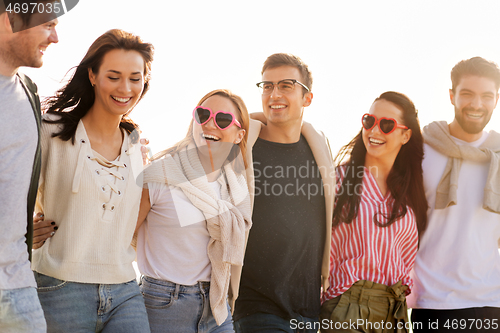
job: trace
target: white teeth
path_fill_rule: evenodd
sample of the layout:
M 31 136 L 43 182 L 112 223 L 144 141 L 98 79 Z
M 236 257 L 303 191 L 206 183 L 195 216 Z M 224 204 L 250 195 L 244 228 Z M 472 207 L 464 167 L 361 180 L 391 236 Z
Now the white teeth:
M 271 107 L 270 105 L 271 109 L 279 109 L 287 107 L 284 105 L 271 105 Z
M 467 113 L 467 115 L 468 117 L 478 119 L 482 117 L 482 113 Z
M 218 141 L 221 139 L 217 137 L 216 136 L 202 133 L 202 137 L 205 139 L 216 141 Z
M 132 97 L 128 98 L 121 98 L 113 96 L 112 97 L 113 99 L 119 102 L 125 103 L 129 101 L 131 98 Z
M 369 141 L 371 144 L 378 145 L 386 143 L 384 141 L 372 138 L 369 138 Z

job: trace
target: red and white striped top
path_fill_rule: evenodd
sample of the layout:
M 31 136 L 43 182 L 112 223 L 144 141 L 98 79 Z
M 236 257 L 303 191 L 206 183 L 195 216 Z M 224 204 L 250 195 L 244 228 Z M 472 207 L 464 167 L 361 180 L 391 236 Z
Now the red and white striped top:
M 413 282 L 409 274 L 413 267 L 418 247 L 418 234 L 415 215 L 410 206 L 405 216 L 396 221 L 388 227 L 378 227 L 373 219 L 377 212 L 377 221 L 382 222 L 386 219 L 380 213 L 389 215 L 391 211 L 394 200 L 389 192 L 383 196 L 372 174 L 364 167 L 364 175 L 362 183 L 362 193 L 358 215 L 351 224 L 342 223 L 332 229 L 330 260 L 330 288 L 323 293 L 322 302 L 343 294 L 356 282 L 360 280 L 366 280 L 390 286 L 402 279 L 402 284 L 408 286 L 407 294 L 409 294 Z M 337 168 L 337 193 L 339 193 L 340 184 L 346 173 L 347 166 L 343 165 Z

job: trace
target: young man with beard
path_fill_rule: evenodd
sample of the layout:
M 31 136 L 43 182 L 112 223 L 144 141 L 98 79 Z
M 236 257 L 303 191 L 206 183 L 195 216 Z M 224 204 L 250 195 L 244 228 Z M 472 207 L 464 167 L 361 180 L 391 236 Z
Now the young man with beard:
M 306 64 L 298 57 L 288 54 L 279 53 L 267 57 L 262 70 L 262 82 L 257 84 L 262 91 L 263 123 L 251 120 L 248 141 L 248 158 L 254 169 L 247 176 L 254 181 L 255 187 L 251 191 L 253 207 L 253 225 L 249 235 L 241 278 L 240 286 L 234 314 L 236 333 L 277 331 L 294 332 L 317 324 L 320 310 L 320 290 L 327 287 L 329 271 L 329 258 L 335 175 L 330 149 L 324 135 L 302 120 L 304 108 L 310 105 L 313 97 L 311 90 L 312 76 Z M 305 331 L 316 332 L 318 328 Z
M 427 230 L 421 238 L 414 269 L 415 285 L 408 304 L 413 308 L 412 317 L 414 332 L 444 331 L 483 332 L 500 332 L 500 257 L 498 251 L 500 235 L 500 133 L 482 131 L 490 119 L 499 97 L 500 71 L 496 64 L 479 57 L 475 57 L 458 63 L 451 72 L 452 86 L 450 90 L 450 99 L 455 109 L 455 118 L 449 125 L 445 122 L 434 122 L 424 128 L 425 154 L 423 163 L 424 181 L 429 208 Z
M 39 134 L 41 111 L 36 85 L 26 76 L 18 72 L 20 66 L 39 67 L 43 64 L 43 53 L 50 44 L 59 42 L 55 27 L 58 19 L 45 12 L 25 13 L 15 10 L 14 4 L 23 1 L 9 1 L 0 1 L 0 107 L 2 118 L 2 130 L 0 134 L 0 218 L 0 310 L 0 332 L 24 332 L 37 333 L 46 331 L 44 315 L 37 296 L 35 279 L 30 267 L 29 257 L 31 253 L 33 233 L 33 212 L 40 170 L 41 156 Z M 49 5 L 53 5 L 53 1 L 31 1 L 40 3 L 39 10 Z

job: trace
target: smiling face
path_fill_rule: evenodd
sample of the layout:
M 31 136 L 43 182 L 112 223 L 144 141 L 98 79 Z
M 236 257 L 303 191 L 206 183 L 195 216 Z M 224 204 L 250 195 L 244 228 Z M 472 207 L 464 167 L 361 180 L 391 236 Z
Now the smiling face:
M 281 93 L 276 86 L 270 95 L 262 95 L 262 103 L 263 111 L 268 122 L 273 125 L 280 126 L 302 121 L 303 108 L 310 105 L 312 98 L 312 93 L 309 92 L 305 94 L 303 88 L 296 83 L 294 89 L 288 93 Z M 285 79 L 294 79 L 300 82 L 304 81 L 298 68 L 290 66 L 281 66 L 279 67 L 266 69 L 262 76 L 262 81 L 269 81 L 275 83 Z
M 475 76 L 464 76 L 460 81 L 454 92 L 450 89 L 450 98 L 451 102 L 454 106 L 455 112 L 455 119 L 450 125 L 451 131 L 454 136 L 465 141 L 474 141 L 480 138 L 482 131 L 489 121 L 496 106 L 498 99 L 497 89 L 493 80 L 485 77 Z
M 138 51 L 128 51 L 116 49 L 105 53 L 102 63 L 97 73 L 93 73 L 89 68 L 89 79 L 95 90 L 95 101 L 93 107 L 94 109 L 103 111 L 114 115 L 121 116 L 130 112 L 140 99 L 144 86 L 144 60 Z
M 369 163 L 375 159 L 384 164 L 393 163 L 397 156 L 403 144 L 405 144 L 411 138 L 411 130 L 407 130 L 400 128 L 396 128 L 391 134 L 383 134 L 378 125 L 369 130 L 363 128 L 362 133 L 363 141 L 367 151 L 366 154 L 365 161 Z M 381 99 L 374 102 L 371 107 L 369 113 L 373 115 L 378 119 L 383 117 L 395 119 L 399 125 L 405 125 L 403 122 L 403 111 L 393 103 L 383 99 Z
M 206 146 L 207 141 L 213 144 L 221 142 L 227 142 L 237 144 L 244 138 L 245 130 L 241 129 L 235 124 L 233 124 L 226 129 L 222 130 L 218 128 L 214 122 L 214 118 L 211 118 L 207 123 L 200 125 L 194 121 L 193 128 L 193 134 L 195 142 L 198 147 Z M 209 108 L 214 112 L 220 111 L 229 112 L 236 116 L 238 121 L 241 122 L 241 116 L 239 111 L 232 101 L 225 97 L 218 95 L 214 95 L 205 100 L 201 105 L 203 107 Z
M 58 36 L 55 28 L 58 22 L 57 18 L 54 19 L 29 29 L 23 30 L 15 33 L 13 37 L 8 42 L 8 48 L 7 61 L 16 68 L 23 66 L 38 68 L 43 65 L 43 56 L 45 51 L 50 44 L 58 42 Z M 43 14 L 33 14 L 31 20 L 33 22 L 44 21 L 39 17 Z M 13 21 L 15 25 L 22 24 L 20 17 Z

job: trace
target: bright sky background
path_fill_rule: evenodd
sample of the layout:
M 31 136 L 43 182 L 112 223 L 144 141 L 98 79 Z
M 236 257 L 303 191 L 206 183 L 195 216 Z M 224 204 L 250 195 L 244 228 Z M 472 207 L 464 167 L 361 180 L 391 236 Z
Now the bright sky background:
M 393 90 L 407 94 L 417 106 L 422 126 L 434 120 L 453 120 L 453 108 L 449 101 L 450 71 L 457 62 L 477 55 L 500 63 L 500 0 L 486 0 L 352 1 L 328 0 L 286 1 L 266 0 L 238 1 L 140 0 L 81 0 L 74 9 L 60 18 L 58 29 L 60 42 L 49 47 L 44 57 L 44 66 L 40 69 L 22 69 L 38 84 L 41 97 L 53 94 L 70 68 L 78 64 L 93 41 L 108 29 L 119 28 L 137 34 L 155 46 L 151 88 L 130 116 L 141 126 L 154 152 L 166 148 L 185 136 L 193 109 L 202 96 L 213 89 L 228 88 L 243 98 L 250 112 L 261 111 L 261 98 L 255 83 L 260 81 L 262 64 L 269 55 L 279 52 L 288 52 L 299 56 L 308 64 L 313 74 L 313 103 L 305 111 L 305 119 L 328 136 L 334 154 L 359 131 L 361 115 L 367 112 L 374 99 L 384 91 Z M 500 130 L 500 111 L 496 110 L 487 128 Z

